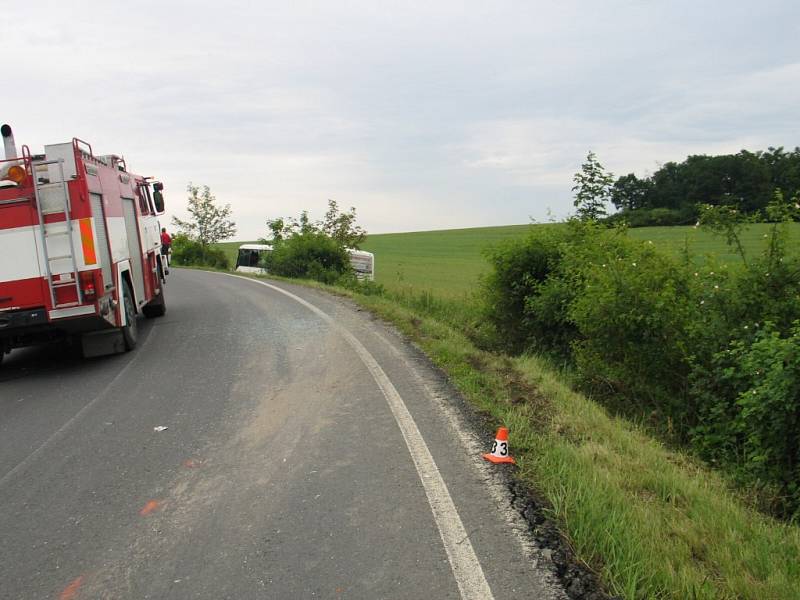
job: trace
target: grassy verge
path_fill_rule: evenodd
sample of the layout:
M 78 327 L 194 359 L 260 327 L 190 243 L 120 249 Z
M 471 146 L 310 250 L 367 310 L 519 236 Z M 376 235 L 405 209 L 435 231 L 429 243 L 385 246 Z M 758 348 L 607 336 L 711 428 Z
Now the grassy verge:
M 787 599 L 800 597 L 800 528 L 775 521 L 753 510 L 730 491 L 722 479 L 679 452 L 671 451 L 627 421 L 610 417 L 602 407 L 571 389 L 547 362 L 536 357 L 512 358 L 480 351 L 457 329 L 389 299 L 354 295 L 355 301 L 397 325 L 439 365 L 468 399 L 498 422 L 510 426 L 512 448 L 519 465 L 519 476 L 550 502 L 552 514 L 569 538 L 578 557 L 596 569 L 611 592 L 627 598 L 712 598 Z

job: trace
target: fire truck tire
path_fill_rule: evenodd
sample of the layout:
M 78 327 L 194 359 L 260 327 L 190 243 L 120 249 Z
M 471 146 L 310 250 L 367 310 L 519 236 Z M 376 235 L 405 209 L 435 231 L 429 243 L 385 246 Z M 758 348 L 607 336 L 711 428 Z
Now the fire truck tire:
M 131 350 L 136 346 L 138 335 L 138 329 L 136 319 L 136 314 L 133 296 L 128 283 L 124 281 L 123 288 L 123 304 L 125 312 L 126 323 L 121 329 L 126 349 Z
M 163 316 L 166 312 L 166 305 L 163 287 L 158 295 L 150 303 L 143 307 L 142 311 L 146 318 L 153 318 Z

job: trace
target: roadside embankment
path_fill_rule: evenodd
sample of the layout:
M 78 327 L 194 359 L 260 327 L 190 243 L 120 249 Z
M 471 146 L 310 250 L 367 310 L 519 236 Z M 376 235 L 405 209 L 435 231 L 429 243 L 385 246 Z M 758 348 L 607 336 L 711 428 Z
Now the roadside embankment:
M 562 375 L 544 360 L 534 356 L 512 358 L 479 350 L 460 332 L 449 325 L 382 297 L 353 295 L 355 301 L 398 326 L 449 376 L 460 391 L 494 422 L 511 428 L 511 446 L 519 465 L 518 478 L 548 504 L 547 513 L 558 522 L 578 557 L 597 571 L 610 592 L 626 598 L 710 598 L 787 599 L 800 597 L 800 528 L 771 519 L 753 509 L 731 491 L 722 478 L 684 454 L 669 449 L 627 421 L 610 416 L 601 406 L 571 389 Z

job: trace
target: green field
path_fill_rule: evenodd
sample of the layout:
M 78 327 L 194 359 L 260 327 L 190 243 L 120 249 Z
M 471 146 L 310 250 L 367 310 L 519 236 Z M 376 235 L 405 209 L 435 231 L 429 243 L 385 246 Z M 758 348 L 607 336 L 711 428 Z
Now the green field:
M 551 227 L 555 225 L 517 225 L 513 226 L 408 233 L 371 235 L 362 248 L 376 254 L 376 280 L 395 292 L 411 288 L 429 291 L 440 297 L 462 297 L 475 289 L 479 276 L 489 268 L 483 253 L 485 248 L 507 239 L 524 236 L 534 227 Z M 688 240 L 691 252 L 700 262 L 708 255 L 713 255 L 724 262 L 740 260 L 726 245 L 724 240 L 705 231 L 691 227 L 652 227 L 629 230 L 629 235 L 634 238 L 652 242 L 670 254 L 679 254 Z M 770 226 L 766 224 L 755 224 L 743 234 L 743 242 L 748 253 L 755 255 L 763 249 L 766 234 Z M 791 244 L 800 245 L 800 224 L 792 224 L 791 229 Z
M 724 262 L 736 262 L 740 260 L 739 256 L 727 246 L 724 239 L 701 229 L 692 227 L 649 227 L 629 230 L 629 235 L 636 239 L 649 240 L 670 254 L 677 255 L 683 250 L 685 243 L 689 243 L 690 252 L 701 262 L 709 254 Z M 764 250 L 766 243 L 766 238 L 771 224 L 753 224 L 742 233 L 742 241 L 748 257 L 754 257 Z M 789 248 L 800 246 L 800 223 L 789 224 L 789 233 L 790 237 Z
M 370 235 L 362 248 L 376 255 L 376 281 L 395 291 L 411 288 L 434 291 L 438 296 L 459 297 L 473 290 L 480 274 L 486 270 L 487 264 L 482 254 L 483 248 L 510 238 L 523 236 L 532 229 L 530 225 L 514 225 L 510 226 L 435 231 Z M 238 248 L 241 244 L 254 242 L 226 242 L 219 245 L 234 265 Z
M 570 387 L 570 374 L 552 368 L 547 360 L 537 356 L 508 357 L 478 350 L 467 335 L 477 301 L 458 301 L 475 288 L 480 275 L 489 268 L 482 251 L 498 241 L 525 235 L 532 226 L 503 227 L 371 236 L 364 248 L 376 253 L 376 279 L 390 291 L 386 298 L 369 297 L 358 300 L 402 328 L 448 375 L 467 397 L 496 421 L 511 428 L 521 477 L 546 498 L 579 558 L 595 568 L 610 591 L 626 599 L 663 598 L 726 599 L 800 598 L 800 530 L 754 511 L 752 498 L 731 488 L 724 475 L 708 469 L 681 450 L 670 449 L 631 422 L 609 415 L 603 407 Z M 688 246 L 698 264 L 711 256 L 726 263 L 740 260 L 719 237 L 692 227 L 661 227 L 629 230 L 630 237 L 651 243 L 675 256 Z M 752 257 L 763 250 L 770 225 L 753 225 L 741 238 L 747 254 Z M 800 224 L 792 225 L 790 247 L 800 247 Z M 451 302 L 426 300 L 425 293 Z M 520 390 L 526 390 L 526 402 L 519 402 Z
M 374 235 L 369 236 L 362 249 L 375 253 L 375 265 L 376 281 L 395 291 L 413 289 L 433 291 L 439 297 L 461 297 L 474 291 L 480 274 L 486 271 L 487 263 L 483 255 L 484 248 L 511 238 L 516 238 L 526 235 L 531 229 L 531 225 L 516 225 L 514 226 L 462 229 L 453 230 Z
M 441 298 L 462 298 L 475 290 L 480 275 L 488 270 L 488 264 L 483 254 L 486 248 L 505 240 L 524 236 L 533 228 L 560 226 L 548 224 L 537 224 L 403 233 L 370 235 L 362 248 L 376 255 L 375 271 L 376 281 L 392 291 L 429 291 Z M 690 226 L 677 227 L 654 227 L 631 229 L 628 234 L 633 238 L 652 242 L 670 254 L 677 255 L 688 241 L 690 250 L 700 263 L 710 254 L 725 262 L 734 262 L 740 259 L 725 243 L 724 239 Z M 764 246 L 769 224 L 755 224 L 742 234 L 743 242 L 748 253 L 754 257 Z M 234 265 L 238 246 L 245 242 L 226 242 L 219 244 Z M 800 247 L 800 222 L 790 226 L 791 244 Z
M 487 264 L 482 254 L 483 248 L 510 238 L 524 236 L 531 228 L 530 224 L 510 226 L 407 233 L 370 235 L 362 248 L 376 255 L 376 281 L 395 291 L 413 289 L 434 291 L 439 297 L 460 297 L 473 290 L 480 274 L 486 270 Z M 238 247 L 242 244 L 255 242 L 225 242 L 218 245 L 230 259 L 231 265 L 235 264 Z

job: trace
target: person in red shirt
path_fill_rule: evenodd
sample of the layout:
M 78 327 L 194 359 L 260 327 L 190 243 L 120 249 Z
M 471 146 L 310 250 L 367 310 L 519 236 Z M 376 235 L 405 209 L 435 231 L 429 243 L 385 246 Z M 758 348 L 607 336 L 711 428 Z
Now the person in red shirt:
M 165 228 L 161 228 L 161 254 L 167 258 L 167 264 L 169 264 L 169 257 L 171 250 L 171 245 L 172 241 L 171 237 L 167 232 Z

